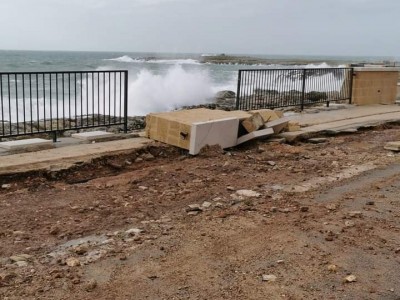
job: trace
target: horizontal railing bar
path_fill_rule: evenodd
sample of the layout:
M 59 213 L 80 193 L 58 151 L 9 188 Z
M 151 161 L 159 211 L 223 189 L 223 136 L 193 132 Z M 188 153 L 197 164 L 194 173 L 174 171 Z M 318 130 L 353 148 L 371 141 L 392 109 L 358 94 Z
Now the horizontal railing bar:
M 76 73 L 77 74 L 96 73 L 106 73 L 123 72 L 127 72 L 127 70 L 106 70 L 104 71 L 59 71 L 39 72 L 0 72 L 0 75 L 33 75 L 37 74 L 41 75 L 46 74 L 72 74 Z
M 247 72 L 251 71 L 255 72 L 268 71 L 293 71 L 312 70 L 350 70 L 353 68 L 339 68 L 333 67 L 331 68 L 289 68 L 281 69 L 277 68 L 271 69 L 241 69 L 238 71 L 243 71 Z

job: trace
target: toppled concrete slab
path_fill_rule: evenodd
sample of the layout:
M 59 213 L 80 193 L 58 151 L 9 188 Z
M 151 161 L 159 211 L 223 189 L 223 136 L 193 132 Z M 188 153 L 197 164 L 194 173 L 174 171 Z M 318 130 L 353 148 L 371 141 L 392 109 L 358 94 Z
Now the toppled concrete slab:
M 11 151 L 26 151 L 39 150 L 53 148 L 54 146 L 52 140 L 48 140 L 39 138 L 34 138 L 32 139 L 28 139 L 12 141 L 2 142 L 0 144 L 0 148 L 2 148 Z
M 400 151 L 400 141 L 395 141 L 391 142 L 388 142 L 384 147 L 384 149 L 393 151 L 398 152 Z
M 288 126 L 289 120 L 285 118 L 281 118 L 270 122 L 265 123 L 265 127 L 273 129 L 275 134 L 277 134 L 283 131 Z
M 116 135 L 113 133 L 112 133 L 104 131 L 87 131 L 89 132 L 76 133 L 71 135 L 71 137 L 82 140 L 89 141 L 98 141 L 108 139 Z
M 201 108 L 200 109 L 184 110 L 171 112 L 157 113 L 152 113 L 146 116 L 146 137 L 162 142 L 188 150 L 190 149 L 192 136 L 192 129 L 194 124 L 223 120 L 234 118 L 240 121 L 252 116 L 250 113 L 242 111 L 231 111 L 213 110 Z M 235 131 L 234 127 L 229 131 Z M 237 136 L 237 129 L 235 133 Z M 222 133 L 223 136 L 226 133 Z
M 259 131 L 254 131 L 250 133 L 240 137 L 237 140 L 237 145 L 238 145 L 256 138 L 266 137 L 274 134 L 274 130 L 271 128 L 265 128 L 267 129 L 257 130 Z
M 198 154 L 203 147 L 207 145 L 211 146 L 218 145 L 222 148 L 229 148 L 237 145 L 237 134 L 239 126 L 239 120 L 236 118 L 226 118 L 228 119 L 216 120 L 204 122 L 193 123 L 191 129 L 190 135 L 191 135 L 189 151 L 190 154 L 194 155 Z

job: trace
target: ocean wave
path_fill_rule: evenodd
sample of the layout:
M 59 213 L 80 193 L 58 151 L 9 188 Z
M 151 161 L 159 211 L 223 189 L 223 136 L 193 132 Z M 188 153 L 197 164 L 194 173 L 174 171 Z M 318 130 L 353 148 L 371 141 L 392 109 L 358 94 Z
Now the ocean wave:
M 104 60 L 114 61 L 123 62 L 135 62 L 136 60 L 126 55 L 122 56 L 117 58 L 105 59 Z
M 129 63 L 145 63 L 160 64 L 181 65 L 196 65 L 200 64 L 200 62 L 194 59 L 158 59 L 153 57 L 145 58 L 138 58 L 134 59 L 129 56 L 125 55 L 117 58 L 107 59 L 103 59 L 105 60 L 122 62 Z

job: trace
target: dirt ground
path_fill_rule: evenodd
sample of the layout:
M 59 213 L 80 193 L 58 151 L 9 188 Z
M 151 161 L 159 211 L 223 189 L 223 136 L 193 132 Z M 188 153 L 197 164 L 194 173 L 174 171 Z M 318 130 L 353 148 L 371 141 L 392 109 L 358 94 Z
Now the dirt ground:
M 13 299 L 400 299 L 400 199 L 400 155 L 383 149 L 385 141 L 400 140 L 400 126 L 393 125 L 354 134 L 329 137 L 323 144 L 301 143 L 292 145 L 258 141 L 227 151 L 211 148 L 196 157 L 191 157 L 174 148 L 160 145 L 150 146 L 145 150 L 120 156 L 101 159 L 87 165 L 79 165 L 69 171 L 32 173 L 27 175 L 0 178 L 0 299 Z

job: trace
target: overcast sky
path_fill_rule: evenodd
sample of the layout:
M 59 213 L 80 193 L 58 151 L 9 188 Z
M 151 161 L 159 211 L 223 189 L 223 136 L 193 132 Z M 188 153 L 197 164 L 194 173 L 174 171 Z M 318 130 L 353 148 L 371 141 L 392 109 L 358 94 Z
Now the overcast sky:
M 398 32 L 400 28 L 400 0 L 394 0 L 0 0 L 0 49 L 47 50 L 68 50 L 154 52 L 229 53 L 300 55 L 357 55 L 399 56 L 400 40 Z

